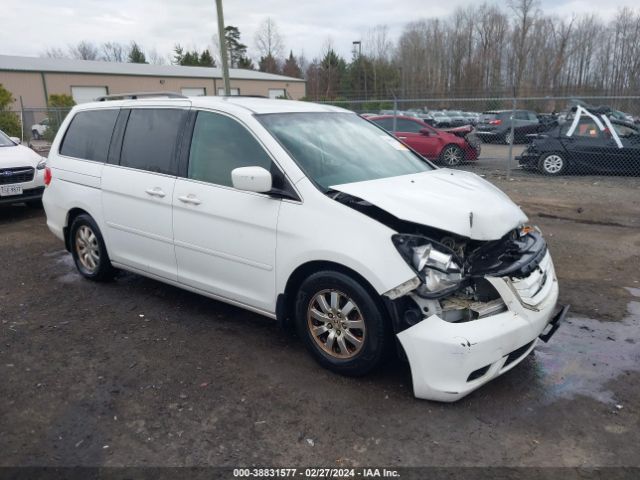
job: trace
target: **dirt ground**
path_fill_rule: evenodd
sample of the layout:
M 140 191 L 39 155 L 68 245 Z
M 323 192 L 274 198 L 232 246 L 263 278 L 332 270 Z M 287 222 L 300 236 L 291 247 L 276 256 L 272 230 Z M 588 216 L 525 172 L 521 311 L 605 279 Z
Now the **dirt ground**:
M 323 370 L 308 356 L 297 339 L 281 332 L 272 320 L 132 274 L 121 274 L 113 283 L 97 284 L 80 279 L 61 243 L 47 231 L 43 212 L 20 206 L 0 207 L 0 467 L 32 465 L 181 466 L 189 465 L 464 466 L 640 466 L 640 224 L 640 179 L 588 177 L 552 179 L 518 173 L 512 181 L 476 167 L 515 199 L 547 236 L 560 281 L 562 302 L 573 304 L 570 318 L 549 343 L 540 345 L 521 365 L 457 403 L 444 405 L 413 398 L 408 365 L 393 359 L 379 371 L 363 379 L 343 378 Z

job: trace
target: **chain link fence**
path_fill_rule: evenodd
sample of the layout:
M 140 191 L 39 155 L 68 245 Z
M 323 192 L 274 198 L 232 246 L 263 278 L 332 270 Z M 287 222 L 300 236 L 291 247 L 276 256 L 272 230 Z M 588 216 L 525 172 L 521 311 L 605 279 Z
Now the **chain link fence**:
M 0 112 L 0 129 L 10 136 L 20 138 L 22 143 L 28 146 L 45 157 L 48 153 L 52 142 L 60 126 L 72 108 L 56 108 L 52 107 L 42 108 L 28 108 L 26 107 L 20 110 L 6 111 Z
M 526 174 L 550 176 L 595 175 L 634 177 L 640 176 L 640 96 L 572 97 L 544 97 L 510 98 L 506 97 L 391 99 L 376 101 L 352 100 L 325 102 L 355 111 L 389 131 L 422 155 L 443 166 L 471 170 L 484 174 L 512 176 Z

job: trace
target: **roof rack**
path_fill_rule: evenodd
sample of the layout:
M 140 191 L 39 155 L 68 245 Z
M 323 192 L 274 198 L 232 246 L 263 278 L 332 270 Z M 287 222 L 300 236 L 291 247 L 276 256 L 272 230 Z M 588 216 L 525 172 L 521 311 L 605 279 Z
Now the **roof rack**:
M 218 97 L 229 98 L 268 98 L 267 96 L 263 95 L 218 95 Z
M 180 98 L 184 99 L 189 98 L 183 95 L 176 92 L 133 92 L 131 93 L 125 93 L 106 95 L 96 98 L 96 101 L 103 101 L 116 100 L 131 99 L 135 100 L 141 98 L 165 97 L 168 98 Z

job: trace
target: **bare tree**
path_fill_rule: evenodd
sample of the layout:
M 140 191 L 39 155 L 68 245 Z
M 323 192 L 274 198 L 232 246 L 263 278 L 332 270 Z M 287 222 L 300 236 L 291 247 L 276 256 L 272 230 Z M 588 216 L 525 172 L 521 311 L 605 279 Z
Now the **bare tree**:
M 88 41 L 81 41 L 74 45 L 70 45 L 68 49 L 71 58 L 85 60 L 99 60 L 99 51 L 97 47 L 92 43 Z
M 512 78 L 512 85 L 516 96 L 519 91 L 531 46 L 530 38 L 531 38 L 530 32 L 538 14 L 538 6 L 539 0 L 509 0 L 508 4 L 515 16 L 515 24 L 513 33 L 514 47 L 512 54 L 512 63 L 513 67 Z
M 149 64 L 159 65 L 163 65 L 167 64 L 167 59 L 161 55 L 160 55 L 156 49 L 157 48 L 153 48 L 147 51 L 147 60 Z
M 129 53 L 129 49 L 126 45 L 116 42 L 106 42 L 101 45 L 101 59 L 112 62 L 126 62 Z
M 65 58 L 69 58 L 69 55 L 62 49 L 58 47 L 50 47 L 40 54 L 41 57 L 54 58 L 60 59 Z
M 257 49 L 262 57 L 266 57 L 281 58 L 284 47 L 283 39 L 274 20 L 269 17 L 262 22 L 257 31 L 254 39 Z

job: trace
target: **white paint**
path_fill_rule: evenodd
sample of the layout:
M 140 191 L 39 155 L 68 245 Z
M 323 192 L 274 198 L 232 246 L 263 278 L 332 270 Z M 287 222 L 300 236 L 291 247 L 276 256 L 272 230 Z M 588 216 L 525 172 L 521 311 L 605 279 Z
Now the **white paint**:
M 334 186 L 332 188 L 365 200 L 401 219 L 437 228 L 477 240 L 492 240 L 501 238 L 509 231 L 526 222 L 528 217 L 502 191 L 473 173 L 446 169 L 438 169 L 428 172 Z M 473 212 L 473 222 L 469 220 Z
M 505 363 L 509 353 L 533 341 L 532 350 L 537 339 L 553 315 L 558 295 L 558 284 L 550 257 L 547 253 L 547 283 L 550 287 L 540 294 L 536 311 L 524 307 L 520 298 L 508 285 L 509 279 L 486 277 L 496 289 L 507 306 L 508 311 L 469 322 L 455 323 L 446 322 L 436 315 L 432 315 L 397 335 L 408 357 L 411 369 L 414 393 L 417 398 L 449 402 L 458 400 L 517 365 L 525 355 L 505 367 Z M 488 365 L 489 369 L 482 377 L 467 382 L 470 373 Z

